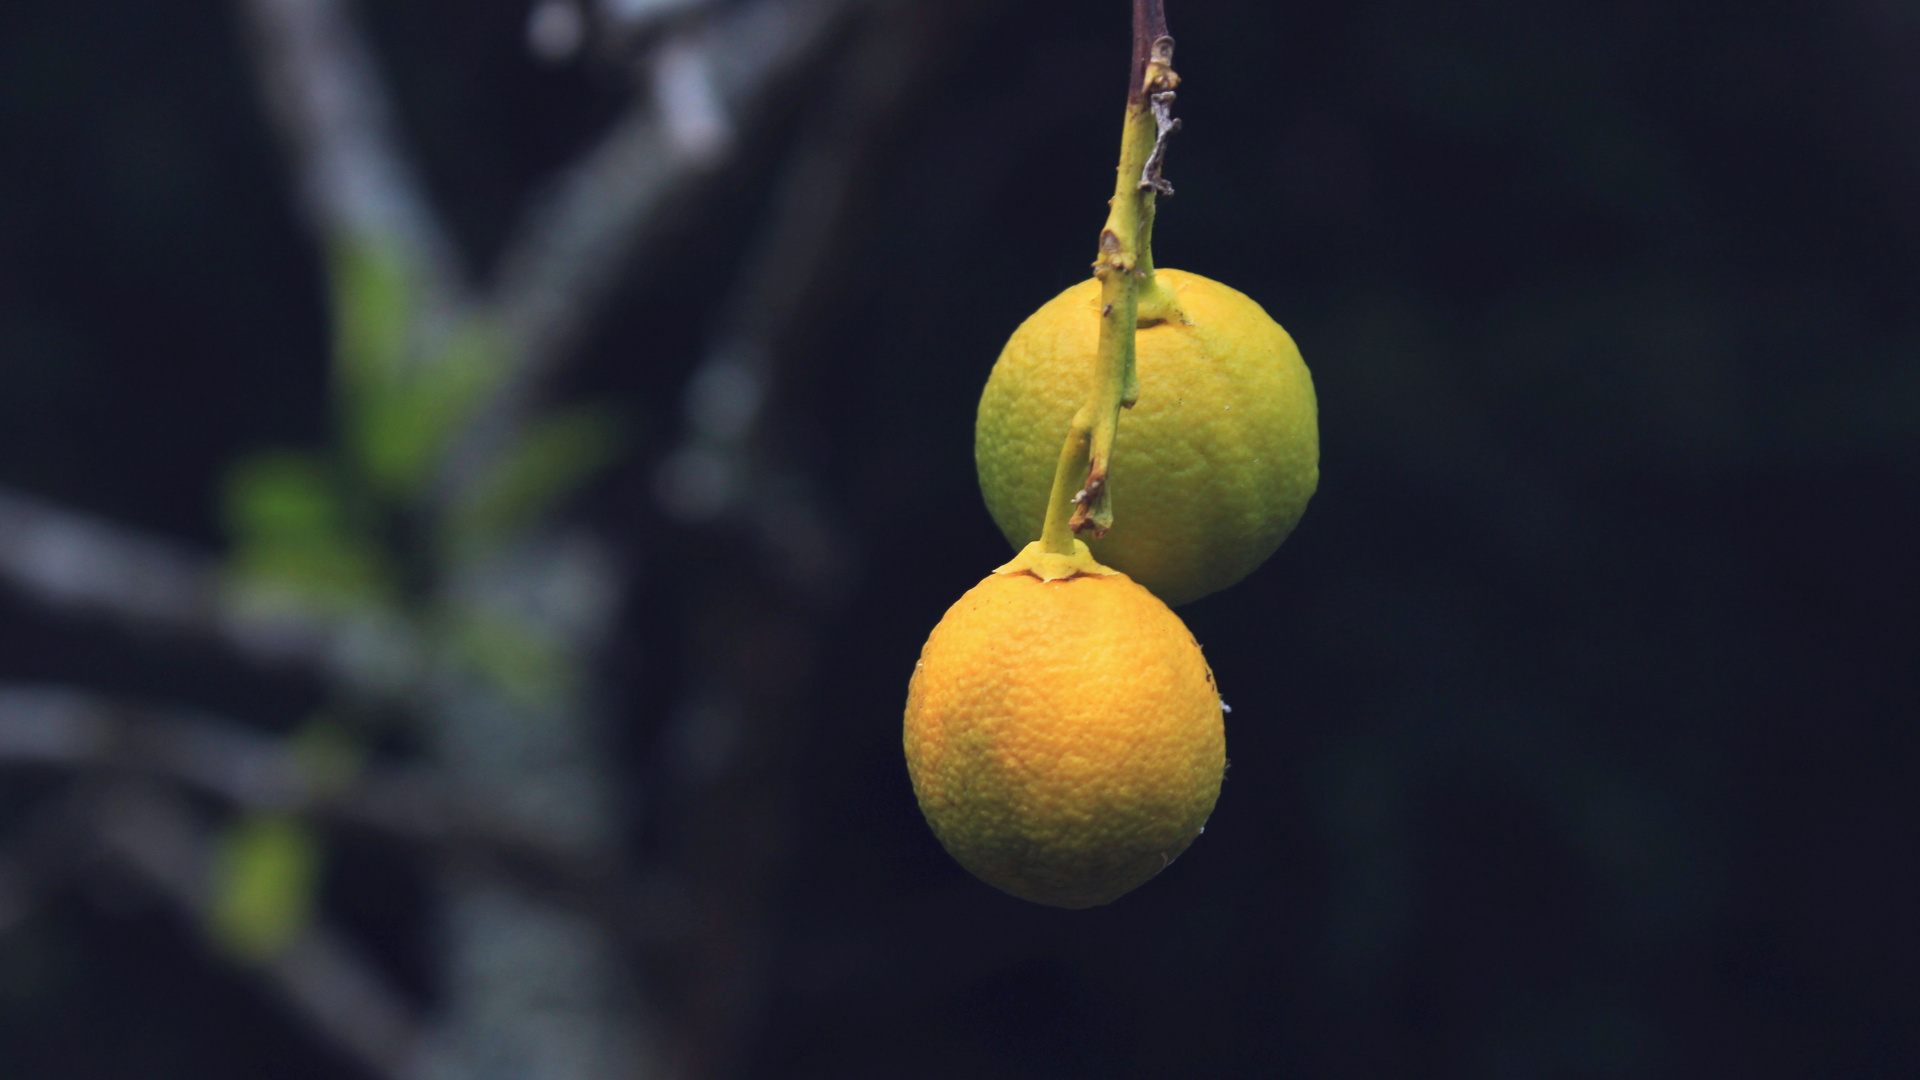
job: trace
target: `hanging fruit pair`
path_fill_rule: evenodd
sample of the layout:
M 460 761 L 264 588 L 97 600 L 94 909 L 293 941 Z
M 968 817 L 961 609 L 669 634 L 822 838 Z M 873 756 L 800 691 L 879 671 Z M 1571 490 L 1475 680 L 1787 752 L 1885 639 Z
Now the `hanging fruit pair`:
M 973 874 L 1016 897 L 1077 909 L 1110 902 L 1159 873 L 1199 835 L 1217 799 L 1225 766 L 1223 705 L 1199 646 L 1170 607 L 1231 586 L 1271 555 L 1299 520 L 1318 480 L 1317 408 L 1309 374 L 1291 338 L 1252 299 L 1204 276 L 1153 268 L 1149 243 L 1157 195 L 1172 193 L 1160 174 L 1177 79 L 1160 0 L 1135 0 L 1135 54 L 1117 186 L 1091 280 L 1067 289 L 1024 322 L 1003 350 L 982 397 L 976 427 L 976 462 L 988 510 L 1020 553 L 954 603 L 929 637 L 910 683 L 903 736 L 909 772 L 923 813 L 947 851 Z M 1113 512 L 1117 485 L 1125 515 Z

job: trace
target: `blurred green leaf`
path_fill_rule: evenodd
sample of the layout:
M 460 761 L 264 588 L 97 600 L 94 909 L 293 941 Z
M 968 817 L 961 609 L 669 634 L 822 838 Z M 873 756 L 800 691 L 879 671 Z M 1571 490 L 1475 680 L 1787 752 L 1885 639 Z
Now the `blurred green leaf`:
M 353 465 L 380 496 L 403 501 L 419 494 L 449 443 L 498 382 L 505 369 L 497 332 L 483 320 L 471 320 L 456 328 L 434 354 L 420 355 L 414 329 L 419 297 L 412 272 L 398 249 L 377 242 L 357 241 L 336 246 L 332 261 L 335 355 L 343 427 Z
M 450 537 L 454 551 L 465 552 L 485 548 L 529 525 L 572 494 L 608 465 L 619 449 L 619 430 L 611 414 L 603 408 L 581 407 L 548 415 L 532 423 L 477 486 L 474 495 L 454 521 L 455 536 Z
M 400 376 L 406 356 L 411 310 L 416 302 L 410 274 L 398 249 L 375 241 L 362 240 L 336 244 L 330 262 L 334 328 L 334 357 L 337 376 L 343 383 L 350 402 L 381 396 L 384 388 Z
M 365 764 L 367 753 L 365 746 L 344 727 L 322 715 L 304 725 L 290 740 L 290 747 L 301 774 L 314 793 L 325 796 L 343 792 L 357 780 Z
M 475 320 L 456 331 L 438 356 L 401 374 L 350 404 L 347 422 L 351 448 L 359 469 L 379 494 L 396 500 L 414 497 L 423 490 L 442 454 L 498 382 L 505 369 L 496 333 L 489 325 Z
M 347 607 L 394 600 L 395 576 L 384 553 L 352 519 L 335 470 L 314 455 L 272 451 L 243 459 L 228 475 L 223 504 L 230 534 L 236 542 L 231 570 L 244 581 L 293 593 L 326 607 Z
M 453 641 L 465 663 L 473 670 L 519 700 L 536 704 L 555 700 L 573 691 L 579 674 L 564 648 L 550 638 L 504 619 L 468 613 L 453 626 Z
M 311 921 L 321 865 L 321 846 L 311 827 L 293 815 L 256 813 L 242 816 L 218 839 L 212 874 L 208 932 L 215 945 L 242 962 L 263 963 L 278 955 Z

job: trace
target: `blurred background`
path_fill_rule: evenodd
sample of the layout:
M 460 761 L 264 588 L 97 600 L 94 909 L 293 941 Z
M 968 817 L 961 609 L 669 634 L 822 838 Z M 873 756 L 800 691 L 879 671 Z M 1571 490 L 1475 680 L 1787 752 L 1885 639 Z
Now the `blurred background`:
M 1295 1077 L 1905 1077 L 1920 1074 L 1915 554 L 1920 535 L 1920 6 L 1905 0 L 1168 3 L 1183 84 L 1155 256 L 1248 292 L 1296 336 L 1322 406 L 1323 484 L 1295 537 L 1245 584 L 1182 609 L 1227 694 L 1232 770 L 1205 839 L 1163 876 L 1109 908 L 1067 913 L 1017 902 L 971 879 L 941 852 L 915 807 L 898 746 L 904 687 L 922 639 L 950 603 L 1007 555 L 972 480 L 972 411 L 1000 344 L 1026 314 L 1085 274 L 1110 189 L 1131 44 L 1122 0 L 167 0 L 80 0 L 0 11 L 0 1075 L 12 1078 Z

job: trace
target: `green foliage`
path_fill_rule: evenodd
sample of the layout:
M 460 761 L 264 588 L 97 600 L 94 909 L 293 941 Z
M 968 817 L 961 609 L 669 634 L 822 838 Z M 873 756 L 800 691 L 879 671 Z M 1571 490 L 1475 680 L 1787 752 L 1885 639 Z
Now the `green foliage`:
M 395 574 L 382 548 L 370 539 L 361 514 L 356 514 L 337 471 L 316 455 L 281 451 L 259 454 L 243 460 L 228 475 L 223 501 L 229 532 L 236 540 L 232 570 L 241 580 L 295 594 L 321 608 L 340 609 L 391 601 L 396 593 Z
M 347 729 L 322 715 L 311 721 L 292 737 L 290 746 L 301 774 L 311 790 L 322 795 L 339 793 L 350 787 L 360 775 L 366 759 L 367 750 Z
M 382 498 L 407 500 L 421 493 L 435 466 L 455 436 L 497 385 L 505 369 L 495 329 L 476 319 L 458 327 L 432 355 L 419 356 L 412 327 L 419 299 L 411 272 L 396 250 L 374 243 L 340 245 L 334 256 L 335 370 L 341 392 L 346 449 L 356 470 Z
M 450 537 L 458 551 L 489 546 L 530 525 L 579 488 L 611 461 L 619 448 L 616 424 L 604 409 L 583 407 L 562 411 L 534 421 L 476 486 L 474 495 L 453 522 L 454 535 Z
M 444 452 L 496 383 L 503 368 L 492 330 L 474 322 L 456 332 L 438 357 L 365 388 L 349 405 L 346 419 L 348 444 L 358 469 L 377 493 L 391 499 L 409 499 L 421 493 Z
M 331 252 L 335 372 L 342 437 L 338 459 L 281 451 L 250 456 L 230 473 L 225 494 L 226 519 L 235 542 L 234 571 L 247 584 L 329 610 L 399 603 L 397 559 L 388 549 L 382 516 L 416 507 L 451 445 L 497 388 L 506 370 L 499 334 L 485 322 L 472 320 L 448 334 L 431 355 L 421 356 L 418 281 L 399 250 L 375 240 L 340 244 Z M 535 420 L 472 487 L 470 495 L 439 524 L 440 556 L 458 559 L 481 553 L 535 523 L 610 461 L 617 449 L 614 423 L 603 410 L 582 407 Z
M 334 361 L 337 375 L 351 399 L 385 383 L 403 368 L 407 353 L 411 312 L 417 301 L 412 280 L 398 251 L 374 242 L 336 245 L 330 264 L 334 330 Z
M 213 864 L 207 929 L 211 940 L 222 950 L 241 962 L 263 963 L 277 956 L 311 921 L 321 862 L 320 842 L 309 825 L 294 815 L 254 813 L 239 817 L 219 839 Z
M 523 703 L 536 704 L 561 698 L 572 690 L 578 673 L 564 648 L 553 639 L 507 619 L 469 610 L 460 614 L 449 628 L 452 643 L 471 670 Z

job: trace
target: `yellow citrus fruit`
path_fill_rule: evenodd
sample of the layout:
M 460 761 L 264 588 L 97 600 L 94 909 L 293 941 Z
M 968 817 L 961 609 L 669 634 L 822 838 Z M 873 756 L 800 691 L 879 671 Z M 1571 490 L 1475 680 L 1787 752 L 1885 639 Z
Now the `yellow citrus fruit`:
M 1221 701 L 1200 648 L 1180 618 L 1150 591 L 1087 558 L 1085 544 L 1076 544 L 1079 558 L 1040 554 L 1038 542 L 970 590 L 950 608 L 925 644 L 910 685 L 904 728 L 905 757 L 923 814 L 948 852 L 977 877 L 1017 897 L 1058 907 L 1081 908 L 1108 903 L 1159 873 L 1196 838 L 1216 803 L 1226 762 Z
M 1237 583 L 1273 553 L 1297 523 L 1318 483 L 1317 403 L 1309 373 L 1293 340 L 1256 302 L 1224 284 L 1178 270 L 1159 270 L 1156 275 L 1186 317 L 1139 328 L 1136 339 L 1139 401 L 1120 418 L 1109 477 L 1116 523 L 1107 535 L 1090 543 L 1094 557 L 1130 576 L 1170 604 L 1182 604 Z M 979 480 L 990 514 L 1016 549 L 1039 537 L 1061 445 L 1074 414 L 1088 394 L 1099 332 L 1101 287 L 1091 279 L 1065 290 L 1018 327 L 991 372 L 977 413 L 975 450 Z

